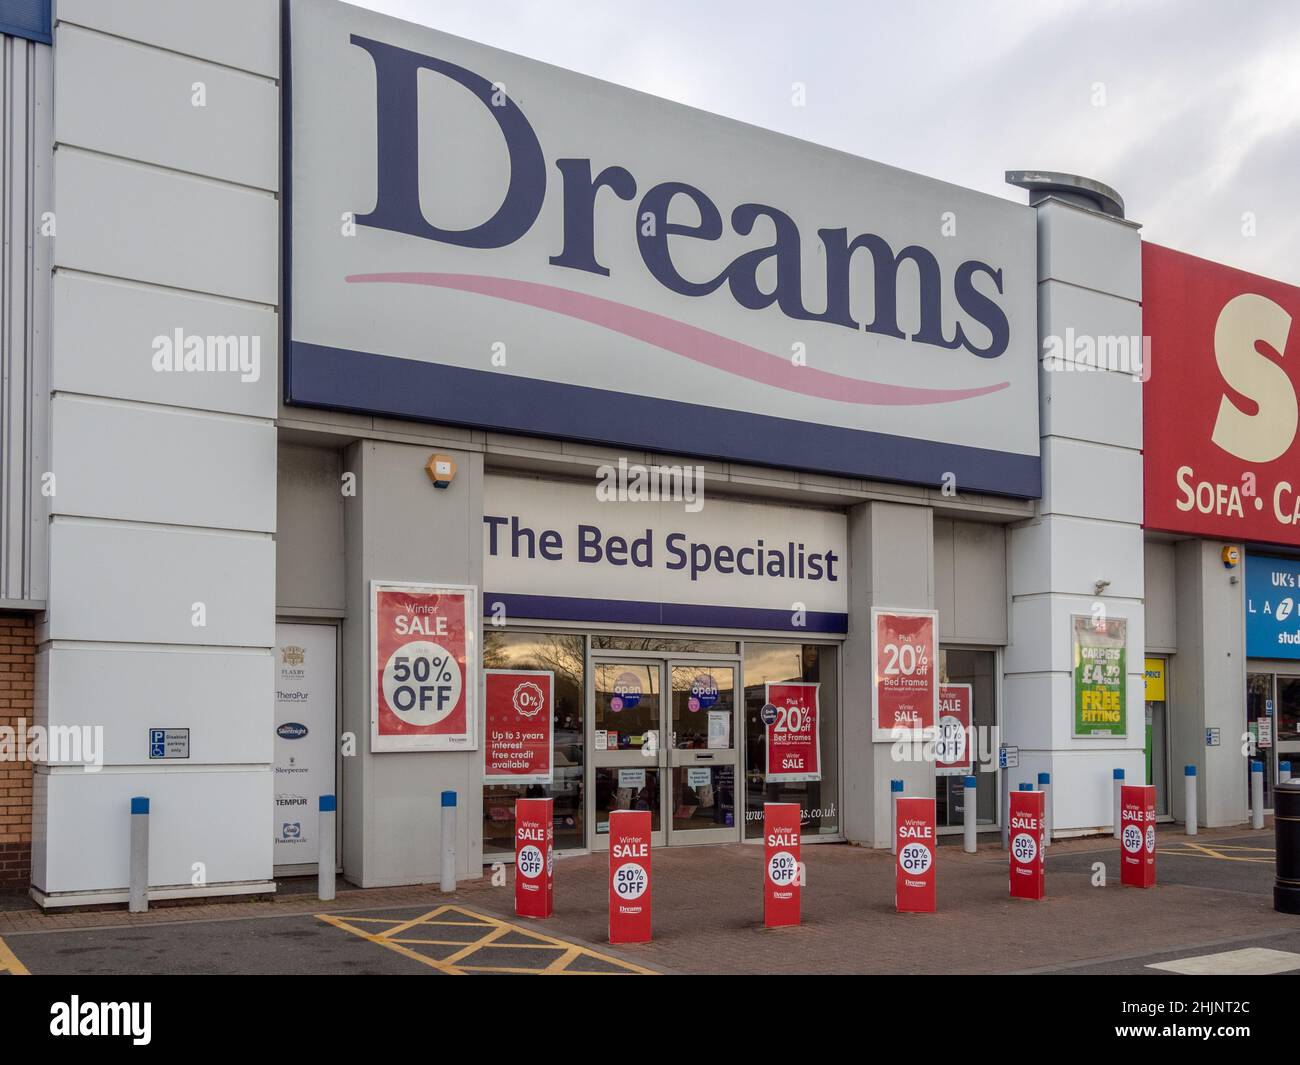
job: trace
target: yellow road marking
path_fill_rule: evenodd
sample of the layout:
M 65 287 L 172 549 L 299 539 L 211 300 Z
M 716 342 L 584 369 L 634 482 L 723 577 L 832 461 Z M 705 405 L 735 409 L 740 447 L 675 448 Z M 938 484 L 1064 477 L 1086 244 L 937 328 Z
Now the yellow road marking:
M 1183 856 L 1206 857 L 1220 860 L 1252 863 L 1273 864 L 1273 858 L 1251 857 L 1222 853 L 1228 850 L 1238 850 L 1273 854 L 1272 848 L 1252 847 L 1193 843 L 1189 841 L 1163 849 L 1162 853 Z M 1182 846 L 1188 849 L 1175 849 Z
M 317 914 L 318 918 L 336 927 L 379 945 L 450 975 L 460 975 L 461 971 L 428 956 L 387 939 L 380 935 L 372 934 L 354 926 L 344 919 L 324 914 Z
M 470 972 L 563 975 L 653 975 L 653 971 L 591 949 L 483 914 L 447 904 L 408 920 L 394 922 L 390 919 L 317 914 L 317 918 L 333 926 L 450 975 L 463 975 Z M 462 964 L 480 951 L 491 953 L 492 949 L 561 950 L 561 955 L 554 959 L 540 959 L 537 968 L 467 964 Z M 419 929 L 425 926 L 454 927 L 482 930 L 474 940 L 417 939 Z M 609 973 L 568 970 L 567 966 L 579 958 L 595 959 L 617 967 L 621 972 Z M 418 945 L 451 946 L 461 948 L 442 959 L 436 959 L 411 948 Z M 366 930 L 361 924 L 387 923 L 392 926 L 383 931 Z M 499 939 L 512 934 L 532 941 L 503 943 Z
M 31 975 L 25 966 L 21 963 L 1 938 L 0 941 L 0 970 L 13 975 Z

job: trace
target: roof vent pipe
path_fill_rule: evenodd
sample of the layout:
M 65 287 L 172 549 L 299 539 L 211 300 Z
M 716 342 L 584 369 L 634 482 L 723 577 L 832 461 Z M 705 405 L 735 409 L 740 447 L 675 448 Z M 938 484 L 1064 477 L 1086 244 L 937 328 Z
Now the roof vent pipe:
M 1123 200 L 1115 190 L 1099 181 L 1078 175 L 1046 171 L 1026 170 L 1005 172 L 1005 179 L 1008 183 L 1029 191 L 1029 206 L 1036 206 L 1049 197 L 1112 217 L 1121 219 L 1125 217 Z

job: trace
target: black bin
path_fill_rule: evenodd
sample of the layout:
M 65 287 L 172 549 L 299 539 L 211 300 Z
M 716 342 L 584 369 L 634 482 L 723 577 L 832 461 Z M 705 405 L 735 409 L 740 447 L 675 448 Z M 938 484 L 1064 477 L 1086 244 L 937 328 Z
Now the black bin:
M 1276 867 L 1274 893 L 1274 908 L 1277 912 L 1300 915 L 1300 781 L 1287 781 L 1277 785 L 1274 790 L 1274 811 L 1276 850 Z

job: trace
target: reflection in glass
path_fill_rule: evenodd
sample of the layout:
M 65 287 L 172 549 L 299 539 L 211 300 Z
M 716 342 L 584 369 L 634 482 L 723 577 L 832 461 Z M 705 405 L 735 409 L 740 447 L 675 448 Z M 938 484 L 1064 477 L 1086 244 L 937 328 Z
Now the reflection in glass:
M 593 669 L 595 694 L 594 729 L 605 736 L 605 750 L 639 750 L 655 740 L 647 739 L 649 733 L 657 734 L 661 727 L 660 702 L 660 666 L 658 662 L 618 662 L 597 664 Z
M 735 827 L 735 767 L 731 765 L 675 767 L 672 771 L 673 819 L 672 827 L 674 832 Z
M 781 643 L 764 644 L 746 641 L 744 653 L 744 717 L 746 760 L 745 838 L 759 838 L 762 834 L 763 806 L 765 802 L 799 802 L 802 810 L 801 824 L 803 836 L 832 835 L 839 833 L 838 786 L 838 707 L 837 646 L 829 645 Z M 766 684 L 786 681 L 819 682 L 819 727 L 822 777 L 820 781 L 767 784 L 765 772 L 766 729 L 760 718 Z
M 595 772 L 595 827 L 598 834 L 608 834 L 610 812 L 621 810 L 649 810 L 652 814 L 652 831 L 660 831 L 661 827 L 659 790 L 660 786 L 659 769 L 652 766 L 640 767 L 596 767 Z
M 997 720 L 995 701 L 995 679 L 996 655 L 993 651 L 941 648 L 939 654 L 941 684 L 970 684 L 972 688 L 972 724 L 976 731 L 974 736 L 991 736 Z M 936 821 L 938 827 L 959 827 L 964 825 L 964 775 L 937 777 L 936 784 Z M 995 750 L 989 762 L 975 764 L 977 780 L 977 824 L 996 824 L 998 800 Z M 978 740 L 971 745 L 978 758 L 982 749 Z M 986 742 L 983 746 L 988 754 L 991 744 Z
M 555 731 L 554 771 L 552 785 L 485 785 L 483 789 L 483 844 L 485 854 L 514 853 L 514 801 L 519 798 L 554 798 L 555 847 L 560 850 L 586 846 L 583 819 L 584 721 L 585 644 L 581 635 L 522 631 L 503 631 L 485 625 L 483 644 L 485 669 L 551 670 L 555 675 L 555 705 L 553 723 Z
M 669 638 L 653 635 L 636 636 L 618 635 L 592 635 L 591 640 L 592 651 L 608 650 L 643 651 L 712 654 L 737 654 L 739 649 L 736 641 Z
M 1274 758 L 1271 744 L 1264 748 L 1258 746 L 1261 730 L 1261 723 L 1264 723 L 1263 732 L 1267 735 L 1272 726 L 1273 688 L 1274 678 L 1272 674 L 1250 673 L 1247 677 L 1246 717 L 1247 731 L 1252 740 L 1252 756 L 1263 762 L 1264 807 L 1272 808 L 1272 792 L 1274 780 Z M 1247 807 L 1250 808 L 1250 773 L 1246 773 Z M 1284 682 L 1284 678 L 1279 678 L 1279 682 Z
M 672 673 L 672 746 L 678 749 L 732 749 L 731 723 L 734 718 L 735 670 L 728 666 L 705 665 L 673 666 Z M 711 723 L 713 727 L 713 742 L 709 742 Z M 721 736 L 725 729 L 725 743 Z

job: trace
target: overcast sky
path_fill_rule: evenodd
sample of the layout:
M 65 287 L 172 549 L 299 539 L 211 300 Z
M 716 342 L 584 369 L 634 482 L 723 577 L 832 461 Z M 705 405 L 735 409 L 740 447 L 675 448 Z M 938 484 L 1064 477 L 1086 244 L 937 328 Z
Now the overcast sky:
M 1047 0 L 1039 3 L 938 0 L 818 0 L 810 4 L 754 0 L 353 0 L 363 6 L 673 100 L 983 191 L 1023 200 L 1026 194 L 1003 183 L 1006 169 L 1048 169 L 1084 174 L 1117 188 L 1144 238 L 1300 285 L 1300 6 L 1292 0 Z M 792 106 L 792 83 L 806 85 L 806 106 Z M 1253 214 L 1255 236 L 1243 234 L 1245 214 Z

